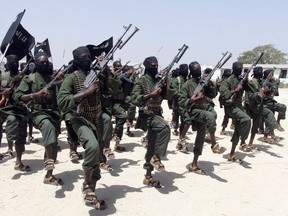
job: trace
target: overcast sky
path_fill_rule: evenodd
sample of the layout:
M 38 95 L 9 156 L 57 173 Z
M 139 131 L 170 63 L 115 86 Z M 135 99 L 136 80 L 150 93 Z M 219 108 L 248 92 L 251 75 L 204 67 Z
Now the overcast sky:
M 130 41 L 125 45 L 123 49 L 116 52 L 115 59 L 121 58 L 123 62 L 143 62 L 145 57 L 154 55 L 158 58 L 160 67 L 166 67 L 172 60 L 182 45 L 187 44 L 189 48 L 179 63 L 189 63 L 196 60 L 203 65 L 215 65 L 221 57 L 221 53 L 229 51 L 234 55 L 225 66 L 231 65 L 242 52 L 250 50 L 257 46 L 271 44 L 284 53 L 288 53 L 288 29 L 287 25 L 288 9 L 288 0 L 282 0 L 200 0 L 107 0 L 103 1 L 91 0 L 53 0 L 47 1 L 25 0 L 1 1 L 1 14 L 0 37 L 1 43 L 11 23 L 15 20 L 17 14 L 26 9 L 21 25 L 35 37 L 36 42 L 41 42 L 48 38 L 49 40 L 54 68 L 58 68 L 72 59 L 72 51 L 79 46 L 90 44 L 98 44 L 112 36 L 114 37 L 114 42 L 124 33 L 123 25 L 128 26 L 131 22 L 131 34 L 135 26 L 140 29 Z

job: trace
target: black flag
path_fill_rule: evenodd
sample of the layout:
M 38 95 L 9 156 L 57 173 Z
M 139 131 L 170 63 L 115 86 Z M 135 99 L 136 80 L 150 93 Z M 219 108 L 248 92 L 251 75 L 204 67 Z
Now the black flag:
M 51 57 L 51 55 L 49 43 L 48 38 L 41 43 L 37 42 L 34 49 L 34 56 L 39 52 L 44 52 L 49 56 L 47 57 Z
M 89 50 L 92 57 L 93 58 L 94 58 L 101 55 L 104 51 L 106 55 L 113 47 L 113 37 L 110 37 L 110 38 L 102 42 L 101 44 L 97 45 L 88 45 L 86 46 Z
M 16 19 L 11 25 L 3 40 L 1 44 L 1 51 L 4 55 L 4 53 L 8 45 L 10 44 L 6 53 L 5 52 L 5 56 L 12 54 L 13 54 L 17 55 L 19 59 L 21 59 L 27 55 L 35 45 L 35 39 L 20 23 L 23 16 L 25 12 L 25 9 L 24 11 L 18 14 Z

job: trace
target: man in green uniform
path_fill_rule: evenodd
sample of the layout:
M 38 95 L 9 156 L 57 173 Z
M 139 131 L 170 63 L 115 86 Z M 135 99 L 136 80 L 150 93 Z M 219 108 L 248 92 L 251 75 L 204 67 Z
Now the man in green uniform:
M 251 127 L 251 119 L 245 110 L 242 104 L 243 99 L 244 90 L 247 90 L 247 83 L 244 82 L 243 86 L 239 83 L 241 79 L 240 75 L 241 75 L 243 68 L 243 62 L 234 62 L 232 66 L 232 75 L 227 79 L 222 82 L 220 89 L 220 99 L 226 108 L 227 114 L 233 119 L 235 119 L 235 127 L 231 141 L 232 145 L 230 153 L 227 160 L 234 162 L 242 162 L 235 156 L 235 150 L 240 138 L 241 138 L 241 145 L 244 145 L 247 138 L 248 138 Z
M 136 112 L 136 106 L 131 103 L 131 95 L 134 84 L 135 75 L 134 77 L 133 73 L 134 75 L 134 68 L 131 66 L 126 66 L 123 68 L 123 72 L 119 77 L 121 84 L 122 90 L 124 94 L 124 99 L 125 107 L 127 110 L 127 122 L 126 124 L 127 128 L 125 134 L 128 136 L 133 137 L 134 135 L 130 130 L 131 126 L 132 127 Z
M 95 208 L 101 210 L 106 208 L 105 202 L 97 199 L 95 192 L 96 182 L 101 178 L 99 166 L 100 162 L 100 152 L 101 150 L 100 145 L 102 133 L 102 121 L 101 117 L 102 113 L 102 109 L 99 82 L 97 81 L 91 82 L 87 89 L 84 86 L 84 82 L 90 70 L 90 66 L 92 62 L 90 53 L 87 47 L 82 46 L 77 48 L 73 52 L 74 65 L 76 66 L 77 70 L 66 76 L 62 84 L 58 93 L 57 99 L 59 107 L 62 113 L 65 113 L 67 121 L 69 119 L 71 125 L 78 137 L 79 141 L 85 150 L 85 154 L 84 161 L 82 165 L 84 172 L 84 180 L 82 190 L 84 200 L 86 204 L 94 205 Z
M 191 74 L 192 78 L 186 81 L 183 85 L 180 91 L 180 95 L 179 102 L 181 108 L 187 110 L 191 119 L 192 125 L 192 130 L 197 131 L 194 148 L 193 150 L 194 154 L 193 160 L 191 166 L 189 166 L 189 171 L 194 172 L 198 174 L 206 174 L 203 170 L 199 168 L 197 163 L 199 157 L 202 153 L 203 145 L 206 132 L 206 127 L 210 134 L 212 144 L 211 148 L 214 153 L 221 153 L 221 147 L 216 143 L 215 139 L 216 123 L 216 119 L 217 115 L 210 103 L 209 97 L 216 97 L 216 90 L 214 86 L 212 87 L 208 85 L 204 87 L 203 91 L 199 92 L 197 95 L 193 94 L 194 91 L 200 81 L 201 75 L 201 65 L 196 61 L 194 61 L 189 64 L 190 76 Z
M 52 174 L 57 156 L 58 135 L 60 132 L 60 118 L 57 105 L 56 96 L 56 86 L 47 86 L 53 78 L 51 69 L 49 69 L 49 63 L 47 54 L 43 52 L 38 52 L 35 56 L 35 71 L 33 74 L 27 75 L 22 79 L 20 84 L 15 91 L 14 98 L 18 103 L 23 104 L 27 106 L 32 103 L 33 106 L 29 115 L 35 128 L 39 129 L 41 131 L 43 138 L 43 144 L 45 148 L 45 156 L 44 167 L 47 172 L 43 182 L 46 184 L 58 185 L 62 185 L 63 181 L 59 178 L 57 178 Z
M 180 65 L 179 66 L 179 76 L 178 76 L 172 80 L 171 85 L 169 85 L 168 93 L 169 92 L 171 92 L 173 99 L 172 97 L 172 101 L 173 115 L 175 120 L 173 121 L 175 125 L 176 128 L 178 128 L 178 120 L 180 115 L 180 120 L 179 139 L 175 149 L 185 152 L 189 149 L 187 149 L 186 134 L 190 126 L 191 122 L 191 120 L 187 111 L 187 109 L 182 109 L 179 105 L 179 103 L 180 91 L 183 85 L 187 80 L 188 73 L 189 73 L 187 64 L 182 64 Z
M 135 83 L 133 89 L 131 98 L 131 102 L 135 105 L 139 107 L 139 114 L 136 125 L 144 131 L 148 130 L 147 137 L 148 142 L 147 151 L 145 156 L 145 160 L 144 169 L 146 169 L 146 174 L 143 183 L 147 185 L 157 187 L 162 187 L 159 181 L 152 178 L 153 165 L 156 170 L 164 172 L 165 168 L 161 161 L 160 157 L 164 157 L 166 154 L 167 148 L 170 138 L 170 130 L 169 126 L 166 122 L 161 115 L 162 110 L 161 107 L 161 103 L 166 93 L 165 84 L 155 87 L 156 83 L 157 83 L 156 76 L 158 72 L 158 61 L 156 57 L 152 56 L 146 58 L 143 63 L 145 67 L 145 74 L 138 79 Z
M 0 108 L 1 115 L 1 119 L 6 120 L 6 136 L 8 143 L 8 150 L 7 155 L 11 156 L 13 155 L 12 151 L 13 142 L 15 142 L 16 157 L 16 161 L 14 169 L 21 171 L 29 171 L 31 170 L 29 166 L 22 163 L 22 154 L 25 150 L 25 145 L 26 141 L 27 133 L 26 129 L 27 125 L 26 113 L 24 107 L 16 104 L 12 96 L 13 96 L 14 91 L 19 84 L 24 75 L 19 74 L 18 68 L 19 66 L 19 61 L 17 55 L 9 55 L 5 58 L 7 58 L 6 68 L 9 70 L 9 76 L 7 84 L 4 89 L 3 93 L 4 99 L 5 97 L 5 102 L 4 106 Z
M 119 77 L 122 72 L 122 65 L 120 61 L 114 61 L 113 64 L 113 77 L 110 77 L 110 86 L 117 91 L 111 95 L 111 99 L 110 101 L 112 104 L 112 113 L 115 117 L 114 137 L 112 137 L 116 140 L 114 150 L 122 152 L 122 151 L 126 151 L 126 148 L 124 146 L 120 145 L 120 141 L 121 141 L 123 135 L 124 125 L 127 119 L 127 115 L 125 107 L 124 95 L 123 91 L 121 87 L 121 82 L 119 78 Z
M 277 79 L 276 81 L 274 77 L 272 72 L 271 74 L 271 70 L 266 70 L 265 72 L 264 70 L 263 80 L 265 80 L 263 85 L 264 85 L 266 85 L 262 87 L 268 87 L 268 91 L 265 92 L 264 99 L 264 103 L 273 113 L 278 112 L 277 121 L 278 125 L 279 123 L 279 128 L 277 128 L 281 131 L 284 131 L 284 129 L 281 125 L 280 121 L 286 119 L 286 112 L 287 108 L 285 104 L 279 103 L 274 99 L 275 94 L 276 96 L 277 88 Z M 265 83 L 265 81 L 267 81 L 266 84 Z
M 264 131 L 264 139 L 267 139 L 267 134 L 272 134 L 270 135 L 275 136 L 274 131 L 278 126 L 277 122 L 272 111 L 270 110 L 264 105 L 263 100 L 265 93 L 268 89 L 268 85 L 266 88 L 262 88 L 263 67 L 255 67 L 253 70 L 253 79 L 249 82 L 249 86 L 248 90 L 245 95 L 245 107 L 247 112 L 252 119 L 252 125 L 250 139 L 248 145 L 244 144 L 239 147 L 244 151 L 251 151 L 254 147 L 253 143 L 255 136 L 258 131 L 258 128 L 261 117 L 263 117 L 266 127 Z
M 221 135 L 227 135 L 227 132 L 225 130 L 227 126 L 229 121 L 229 117 L 225 108 L 224 104 L 219 99 L 220 108 L 224 108 L 224 117 L 221 125 L 222 127 L 221 131 L 220 132 Z M 232 73 L 231 69 L 225 69 L 223 72 L 221 79 L 222 80 L 216 81 L 217 89 L 218 93 L 220 91 L 220 87 L 222 82 L 226 79 L 230 77 Z M 234 125 L 235 119 L 232 119 L 232 121 L 230 127 L 230 128 L 234 128 Z

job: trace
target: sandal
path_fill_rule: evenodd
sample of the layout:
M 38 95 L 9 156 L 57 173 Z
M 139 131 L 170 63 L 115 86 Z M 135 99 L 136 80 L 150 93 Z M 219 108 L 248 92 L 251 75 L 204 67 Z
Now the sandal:
M 159 180 L 155 180 L 151 177 L 153 176 L 145 176 L 144 181 L 143 179 L 143 184 L 148 186 L 150 187 L 161 188 L 162 186 Z
M 113 170 L 111 166 L 105 162 L 101 162 L 103 163 L 100 163 L 100 169 L 107 170 L 108 171 L 112 171 Z
M 111 148 L 104 148 L 103 152 L 105 156 L 109 159 L 114 159 L 115 158 L 115 154 L 112 152 Z
M 95 204 L 97 201 L 95 190 L 94 190 L 87 184 L 83 184 L 82 187 L 82 191 L 83 197 L 85 204 Z
M 6 158 L 10 159 L 14 158 L 14 155 L 12 150 L 9 150 L 3 154 L 3 157 Z
M 228 161 L 235 162 L 241 164 L 242 162 L 242 160 L 237 158 L 236 159 L 236 155 L 230 156 L 229 154 L 228 159 Z
M 126 148 L 122 146 L 119 144 L 115 144 L 114 151 L 118 151 L 122 152 L 126 151 Z
M 64 183 L 61 178 L 57 178 L 53 175 L 52 175 L 48 177 L 45 176 L 43 182 L 44 184 L 48 184 L 57 186 L 59 185 L 63 185 Z
M 34 138 L 33 136 L 29 136 L 28 139 L 29 142 L 34 143 L 39 143 L 39 140 Z
M 151 162 L 151 163 L 156 170 L 161 172 L 164 171 L 165 171 L 165 167 L 161 162 L 160 158 L 158 157 L 154 157 L 156 156 L 152 157 Z
M 190 172 L 194 172 L 194 173 L 202 175 L 206 175 L 206 174 L 203 170 L 196 166 L 197 167 L 193 167 L 192 165 L 188 167 L 188 169 Z
M 77 152 L 75 151 L 71 151 L 69 154 L 70 160 L 73 162 L 77 162 L 80 158 Z
M 177 143 L 176 148 L 176 149 L 180 151 L 183 147 L 181 143 Z
M 262 140 L 262 142 L 270 144 L 274 142 L 273 141 L 267 137 L 263 137 Z
M 258 150 L 258 148 L 254 145 L 252 144 L 251 146 L 249 143 L 248 148 L 250 148 L 252 152 L 252 150 Z
M 240 145 L 239 148 L 241 150 L 245 152 L 251 152 L 252 150 L 251 146 L 248 146 L 248 145 L 244 143 Z
M 15 170 L 26 172 L 32 171 L 31 170 L 31 168 L 27 165 L 22 164 L 24 163 L 18 163 L 20 164 L 15 164 L 14 169 Z
M 213 153 L 215 153 L 219 154 L 223 153 L 223 148 L 221 147 L 220 146 L 217 142 L 214 146 L 211 146 L 211 149 Z
M 220 131 L 220 135 L 228 135 L 228 134 L 225 130 L 221 130 L 223 131 Z
M 178 136 L 179 134 L 180 133 L 176 130 L 172 132 L 173 135 Z
M 278 130 L 282 132 L 286 131 L 285 130 L 282 126 L 278 125 L 277 130 Z
M 282 140 L 283 138 L 278 136 L 274 136 L 270 138 L 272 139 L 270 140 L 272 140 L 276 142 L 278 142 Z
M 54 164 L 54 160 L 52 159 L 47 159 L 44 163 L 44 169 L 47 170 L 53 170 L 55 168 Z
M 134 137 L 134 134 L 130 131 L 126 131 L 125 134 L 130 137 Z

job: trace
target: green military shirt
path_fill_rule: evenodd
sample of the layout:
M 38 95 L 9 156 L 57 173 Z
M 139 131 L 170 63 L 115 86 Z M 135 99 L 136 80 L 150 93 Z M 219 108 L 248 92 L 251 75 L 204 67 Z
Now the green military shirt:
M 263 107 L 263 101 L 262 97 L 259 96 L 259 92 L 262 87 L 261 85 L 261 81 L 255 78 L 251 79 L 249 83 L 248 87 L 249 86 L 248 90 L 245 95 L 245 104 L 246 104 L 252 109 L 261 110 Z
M 150 76 L 151 75 L 146 74 L 142 76 L 135 82 L 135 83 L 132 91 L 131 102 L 136 106 L 140 107 L 144 105 L 145 105 L 144 96 L 145 95 L 152 92 L 154 89 L 156 82 L 157 81 Z M 163 99 L 166 98 L 166 90 L 163 89 L 163 90 L 160 95 L 153 98 L 152 99 L 152 100 L 156 100 L 162 102 Z
M 228 78 L 226 79 L 221 83 L 220 90 L 220 96 L 219 101 L 220 99 L 222 104 L 223 102 L 225 106 L 227 102 L 230 98 L 231 100 L 232 95 L 231 91 L 235 89 L 237 86 L 239 82 L 238 78 L 233 74 Z M 241 90 L 233 95 L 233 101 L 230 101 L 236 106 L 242 106 L 242 101 L 243 103 L 242 96 L 243 98 L 244 89 Z
M 171 99 L 179 96 L 180 90 L 182 86 L 185 82 L 186 81 L 183 76 L 179 76 L 175 78 L 171 78 L 170 80 L 170 84 L 168 85 L 167 94 L 167 99 Z
M 39 98 L 34 98 L 32 101 L 32 110 L 30 114 L 29 114 L 32 121 L 37 128 L 42 120 L 48 118 L 54 125 L 58 129 L 60 129 L 60 119 L 58 110 L 57 106 L 56 93 L 56 87 L 54 86 L 49 89 L 49 94 Z M 38 72 L 34 72 L 33 74 L 27 75 L 22 79 L 19 85 L 16 89 L 14 93 L 14 97 L 15 101 L 19 104 L 25 104 L 20 99 L 22 95 L 26 94 L 35 93 L 46 87 L 49 82 L 53 79 L 50 75 L 46 74 L 42 75 L 42 74 Z
M 191 105 L 190 100 L 193 94 L 193 93 L 197 86 L 199 81 L 194 78 L 192 78 L 188 80 L 183 84 L 181 89 L 180 92 L 179 104 L 181 109 L 186 110 L 190 112 L 191 110 Z M 208 93 L 209 91 L 209 98 L 208 96 L 204 95 L 206 96 L 201 100 L 196 103 L 193 107 L 198 109 L 207 110 L 210 108 L 211 103 L 211 99 L 210 97 L 215 97 L 217 93 L 216 90 L 217 89 L 213 86 L 212 88 L 207 86 L 205 86 L 204 89 L 204 93 Z

